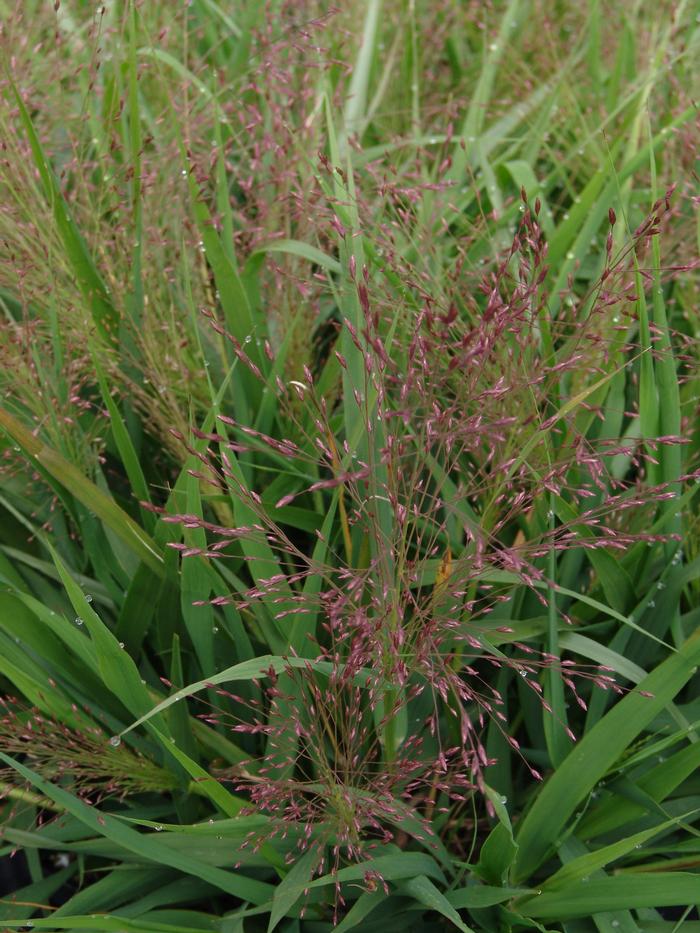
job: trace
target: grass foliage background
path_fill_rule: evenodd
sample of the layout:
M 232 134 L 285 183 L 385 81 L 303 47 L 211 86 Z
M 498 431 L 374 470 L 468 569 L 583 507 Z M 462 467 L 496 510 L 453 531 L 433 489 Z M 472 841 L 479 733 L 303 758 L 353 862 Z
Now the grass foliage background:
M 2 848 L 8 875 L 0 915 L 3 929 L 116 931 L 423 930 L 691 931 L 700 929 L 699 544 L 697 104 L 700 25 L 697 4 L 616 2 L 363 0 L 331 10 L 314 2 L 186 3 L 1 1 L 0 344 L 0 685 L 8 700 L 0 733 Z M 308 636 L 327 646 L 322 590 L 342 596 L 354 579 L 366 587 L 356 609 L 372 619 L 382 601 L 392 607 L 354 677 L 372 667 L 376 696 L 365 718 L 340 690 L 302 792 L 316 819 L 283 814 L 287 833 L 278 831 L 263 758 L 310 729 L 338 670 Z M 468 741 L 440 688 L 458 678 L 503 699 L 503 721 L 488 715 L 482 695 L 464 699 L 470 739 L 487 754 L 459 799 L 432 774 L 428 797 L 413 801 L 400 775 L 413 735 L 433 758 Z M 442 617 L 459 579 L 458 633 L 439 635 L 449 671 L 419 664 L 420 626 Z M 416 604 L 407 681 L 397 688 L 394 643 L 406 592 Z M 342 749 L 353 716 L 368 730 L 355 749 L 377 769 L 356 779 Z M 624 696 L 570 677 L 563 661 L 614 676 Z M 402 540 L 403 508 L 416 519 L 401 555 L 418 567 L 414 580 L 386 543 Z M 586 451 L 611 451 L 595 484 L 586 476 Z M 401 470 L 380 456 L 389 439 L 408 444 Z M 346 808 L 380 821 L 347 837 Z M 449 442 L 467 425 L 479 441 L 453 455 Z M 423 369 L 414 347 L 428 316 L 432 330 Z M 494 308 L 518 322 L 493 335 L 486 326 Z M 277 710 L 277 733 L 255 734 L 254 724 Z M 268 669 L 279 675 L 279 706 L 266 693 Z M 282 555 L 266 534 L 271 528 L 291 544 Z M 443 747 L 427 725 L 432 707 Z

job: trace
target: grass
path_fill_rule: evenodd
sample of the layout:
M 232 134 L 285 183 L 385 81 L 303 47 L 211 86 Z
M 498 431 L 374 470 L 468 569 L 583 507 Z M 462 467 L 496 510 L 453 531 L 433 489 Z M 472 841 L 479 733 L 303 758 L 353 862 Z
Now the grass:
M 103 4 L 2 1 L 0 332 L 0 698 L 1 928 L 147 933 L 361 930 L 688 931 L 698 928 L 700 799 L 698 431 L 697 55 L 700 29 L 693 4 L 553 4 L 531 0 L 427 4 L 373 0 L 336 9 L 281 0 L 244 5 L 198 0 L 176 7 L 125 0 Z

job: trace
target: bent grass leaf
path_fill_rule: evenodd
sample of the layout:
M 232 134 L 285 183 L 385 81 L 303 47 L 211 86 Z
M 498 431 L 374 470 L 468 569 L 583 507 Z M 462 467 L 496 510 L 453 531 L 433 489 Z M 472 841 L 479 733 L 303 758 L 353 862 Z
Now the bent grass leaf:
M 173 693 L 120 733 L 123 736 L 146 722 L 180 700 L 212 686 L 224 683 L 257 679 L 263 677 L 271 668 L 278 675 L 288 668 L 305 669 L 309 668 L 327 674 L 333 673 L 335 669 L 332 662 L 310 660 L 292 657 L 287 658 L 270 655 L 263 655 L 256 658 L 239 663 L 204 680 L 193 683 Z M 359 686 L 366 686 L 369 670 L 362 669 L 355 674 L 353 681 Z
M 288 239 L 280 239 L 256 248 L 249 258 L 269 253 L 280 252 L 295 256 L 306 260 L 330 272 L 341 274 L 341 264 L 335 259 L 316 247 L 298 240 Z
M 545 892 L 561 889 L 590 876 L 602 869 L 612 862 L 641 847 L 644 843 L 658 835 L 666 829 L 678 824 L 679 819 L 671 819 L 660 823 L 650 829 L 628 836 L 621 840 L 576 858 L 566 864 L 553 875 L 540 884 L 541 889 Z M 679 818 L 684 819 L 700 811 L 696 809 Z
M 56 554 L 51 552 L 73 607 L 82 619 L 91 637 L 96 666 L 105 685 L 134 716 L 152 706 L 152 695 L 143 683 L 135 664 L 129 655 L 121 646 L 93 609 Z M 149 728 L 165 750 L 166 754 L 173 757 L 191 777 L 198 792 L 208 797 L 229 816 L 238 814 L 243 804 L 205 770 L 175 745 L 164 722 L 156 724 L 150 722 L 159 710 L 151 710 L 139 722 L 149 721 Z M 163 709 L 180 699 L 182 691 L 178 691 L 165 701 Z
M 463 922 L 454 906 L 429 878 L 423 875 L 419 875 L 403 884 L 400 889 L 401 893 L 408 895 L 429 909 L 438 912 L 443 916 L 455 927 L 465 933 L 474 933 L 474 931 Z
M 382 891 L 367 891 L 361 894 L 335 929 L 333 933 L 345 933 L 359 926 L 372 911 L 381 904 L 385 904 L 387 899 L 386 894 Z
M 108 527 L 139 557 L 161 576 L 164 572 L 163 559 L 157 547 L 148 534 L 121 509 L 110 496 L 95 485 L 77 468 L 54 450 L 39 440 L 6 410 L 0 408 L 0 427 L 22 448 L 33 464 L 46 472 Z
M 694 673 L 694 669 L 700 660 L 700 631 L 681 646 L 677 653 L 665 660 L 640 683 L 640 688 L 652 696 L 644 696 L 638 691 L 628 694 L 581 739 L 544 786 L 518 828 L 515 839 L 519 846 L 512 878 L 517 882 L 529 876 L 547 857 L 576 808 L 608 770 L 619 758 L 629 744 L 677 694 Z
M 308 886 L 311 879 L 314 866 L 318 862 L 319 855 L 316 849 L 312 847 L 301 857 L 297 860 L 277 887 L 274 894 L 271 913 L 268 925 L 268 933 L 272 933 L 284 916 L 291 910 L 298 899 L 303 896 L 304 891 Z
M 0 752 L 0 760 L 13 769 L 41 792 L 99 836 L 106 838 L 147 860 L 162 865 L 168 865 L 187 875 L 193 875 L 213 884 L 217 889 L 260 905 L 269 900 L 274 889 L 268 884 L 243 875 L 238 875 L 205 864 L 189 856 L 170 849 L 150 834 L 139 833 L 126 826 L 110 813 L 95 806 L 89 806 L 68 791 L 47 781 L 38 774 L 10 756 Z
M 700 767 L 700 742 L 692 742 L 687 746 L 656 765 L 636 780 L 636 786 L 641 795 L 645 795 L 647 799 L 658 803 L 663 801 L 690 776 Z M 581 839 L 590 839 L 612 831 L 644 815 L 648 808 L 645 804 L 628 799 L 622 799 L 616 794 L 604 800 L 586 814 L 577 828 L 577 833 Z
M 429 855 L 423 853 L 403 851 L 398 851 L 391 854 L 378 856 L 370 860 L 350 865 L 335 872 L 316 879 L 309 884 L 310 888 L 336 883 L 335 881 L 345 882 L 362 880 L 368 871 L 379 873 L 385 881 L 396 881 L 421 875 L 432 878 L 441 883 L 445 884 L 445 876 L 435 860 Z

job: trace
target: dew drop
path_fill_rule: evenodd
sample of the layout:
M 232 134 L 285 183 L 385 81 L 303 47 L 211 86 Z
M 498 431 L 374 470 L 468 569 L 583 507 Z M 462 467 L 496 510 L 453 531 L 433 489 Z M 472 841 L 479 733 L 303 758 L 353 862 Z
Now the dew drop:
M 93 596 L 90 594 L 86 594 L 85 597 L 86 602 L 88 603 L 92 603 L 93 601 Z
M 507 796 L 502 796 L 500 797 L 500 801 L 502 804 L 506 804 L 508 799 Z
M 156 832 L 160 832 L 163 830 L 163 826 L 161 825 L 156 825 L 154 828 Z
M 109 744 L 113 747 L 119 747 L 121 743 L 121 737 L 117 735 L 113 735 L 109 740 Z
M 81 626 L 83 625 L 83 619 L 79 617 L 76 617 L 74 621 L 76 625 Z
M 213 634 L 217 634 L 219 631 L 219 627 L 217 626 L 213 626 L 212 630 Z

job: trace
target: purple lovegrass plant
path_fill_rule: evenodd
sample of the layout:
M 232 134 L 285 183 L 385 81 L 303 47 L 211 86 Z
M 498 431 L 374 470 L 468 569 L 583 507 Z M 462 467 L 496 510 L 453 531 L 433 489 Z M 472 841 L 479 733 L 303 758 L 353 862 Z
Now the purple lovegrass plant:
M 320 392 L 316 375 L 305 365 L 302 379 L 275 380 L 285 430 L 274 437 L 222 414 L 216 431 L 194 433 L 211 444 L 195 474 L 240 501 L 251 520 L 231 529 L 190 514 L 163 515 L 163 520 L 206 531 L 206 549 L 173 543 L 186 559 L 197 554 L 247 567 L 251 585 L 236 594 L 211 600 L 214 605 L 233 603 L 251 620 L 257 606 L 307 664 L 267 675 L 264 704 L 220 690 L 230 712 L 206 714 L 207 720 L 259 738 L 261 753 L 247 765 L 219 775 L 250 795 L 252 806 L 273 816 L 274 832 L 299 831 L 299 848 L 318 847 L 318 871 L 338 869 L 341 858 L 358 859 L 380 841 L 406 841 L 406 833 L 430 841 L 432 820 L 486 790 L 485 770 L 495 762 L 486 751 L 484 731 L 492 720 L 536 781 L 543 776 L 523 754 L 505 711 L 505 698 L 489 677 L 493 668 L 511 670 L 531 690 L 547 713 L 554 716 L 540 674 L 553 670 L 582 709 L 591 688 L 624 693 L 608 668 L 588 666 L 528 645 L 502 610 L 517 586 L 523 588 L 548 609 L 558 584 L 548 576 L 548 559 L 574 549 L 626 551 L 636 543 L 669 541 L 674 536 L 647 530 L 660 503 L 676 495 L 667 483 L 645 484 L 642 471 L 652 449 L 683 441 L 674 435 L 628 444 L 590 435 L 586 424 L 602 415 L 595 391 L 640 351 L 627 338 L 631 323 L 631 249 L 613 257 L 609 238 L 602 273 L 586 294 L 561 303 L 556 318 L 549 310 L 547 247 L 538 219 L 540 209 L 524 193 L 513 243 L 490 270 L 473 272 L 464 264 L 436 298 L 423 277 L 387 242 L 381 271 L 348 267 L 362 317 L 361 327 L 341 319 L 336 328 L 361 363 L 362 384 L 351 389 L 363 436 L 350 443 L 335 407 L 351 362 L 337 349 L 338 383 Z M 268 459 L 288 461 L 297 486 L 274 503 L 264 490 L 249 489 L 239 466 Z M 292 504 L 316 501 L 336 516 L 332 528 L 307 541 L 288 527 L 284 510 Z M 243 345 L 228 336 L 241 363 L 265 381 Z M 654 218 L 635 231 L 635 248 L 657 230 Z M 630 458 L 626 476 L 614 476 L 609 465 L 616 456 Z M 259 551 L 245 544 L 267 547 L 277 569 L 268 575 Z M 554 607 L 561 620 L 575 627 L 570 608 Z M 623 315 L 628 327 L 617 328 L 614 315 Z M 213 318 L 217 333 L 227 329 Z
M 47 405 L 67 431 L 94 402 L 94 375 L 85 335 L 96 344 L 108 380 L 171 453 L 195 456 L 207 512 L 173 514 L 144 502 L 165 521 L 204 532 L 207 543 L 170 542 L 186 561 L 198 555 L 234 567 L 238 591 L 197 601 L 237 606 L 255 641 L 289 657 L 286 671 L 261 673 L 256 696 L 219 691 L 223 707 L 202 717 L 243 737 L 252 756 L 248 764 L 216 772 L 273 819 L 271 833 L 294 835 L 298 852 L 314 847 L 319 875 L 389 842 L 460 840 L 455 825 L 469 802 L 482 800 L 489 778 L 488 731 L 492 723 L 535 781 L 543 777 L 506 705 L 513 681 L 555 716 L 546 684 L 552 674 L 584 710 L 592 688 L 622 693 L 610 670 L 563 658 L 523 630 L 542 610 L 576 628 L 587 608 L 559 590 L 558 570 L 570 558 L 598 551 L 623 557 L 634 545 L 675 539 L 655 518 L 678 494 L 656 469 L 660 451 L 684 440 L 665 430 L 659 438 L 605 433 L 607 386 L 620 375 L 624 384 L 615 401 L 627 425 L 637 419 L 641 361 L 669 359 L 658 324 L 650 324 L 651 351 L 638 335 L 636 258 L 643 287 L 654 281 L 647 247 L 676 210 L 668 192 L 617 252 L 612 209 L 600 255 L 574 259 L 563 285 L 551 268 L 540 203 L 484 183 L 474 150 L 486 113 L 468 118 L 478 135 L 454 143 L 465 110 L 451 68 L 445 48 L 462 29 L 497 52 L 492 5 L 472 2 L 440 10 L 421 47 L 424 94 L 399 85 L 368 103 L 368 130 L 350 132 L 334 165 L 327 112 L 340 113 L 352 89 L 343 10 L 323 15 L 292 0 L 264 11 L 244 68 L 232 74 L 215 66 L 216 51 L 187 57 L 194 79 L 163 82 L 157 55 L 204 42 L 206 31 L 181 10 L 146 39 L 133 79 L 150 118 L 131 120 L 129 98 L 99 81 L 101 16 L 85 35 L 95 48 L 83 86 L 80 73 L 64 76 L 61 99 L 88 92 L 103 137 L 94 141 L 68 112 L 58 140 L 40 107 L 41 82 L 23 86 L 31 53 L 44 52 L 51 77 L 51 27 L 42 25 L 42 48 L 18 44 L 12 64 L 43 141 L 54 154 L 60 188 L 107 284 L 120 324 L 120 354 L 101 336 L 77 292 L 54 226 L 39 229 L 46 203 L 13 103 L 3 153 L 18 200 L 1 213 L 15 251 L 0 267 L 23 312 L 5 349 L 28 399 L 39 378 L 33 358 L 55 353 L 49 320 L 32 317 L 50 290 L 66 345 L 68 394 L 26 412 L 41 433 Z M 493 121 L 551 79 L 548 50 L 561 23 L 536 4 L 538 28 L 525 23 L 521 65 L 500 61 L 487 116 Z M 63 731 L 50 759 L 66 782 L 111 794 L 110 775 L 122 773 L 112 757 L 85 771 L 93 738 Z M 192 427 L 212 406 L 207 369 L 220 386 L 232 362 L 271 405 L 241 416 L 224 395 L 218 424 L 206 432 Z M 223 279 L 241 278 L 241 294 L 225 308 L 197 212 L 203 207 L 234 261 Z M 558 162 L 585 163 L 587 153 L 567 153 L 571 118 L 553 110 L 542 140 Z M 17 754 L 42 725 L 28 713 L 10 720 Z M 261 315 L 248 336 L 229 333 L 243 298 Z M 553 213 L 565 216 L 571 192 L 545 186 Z M 90 427 L 88 454 L 101 456 L 101 419 Z M 574 36 L 584 14 L 573 6 L 564 19 Z M 22 33 L 20 4 L 5 42 Z M 144 131 L 135 154 L 125 129 Z M 116 63 L 113 88 L 127 84 Z M 114 24 L 114 45 L 125 44 Z

